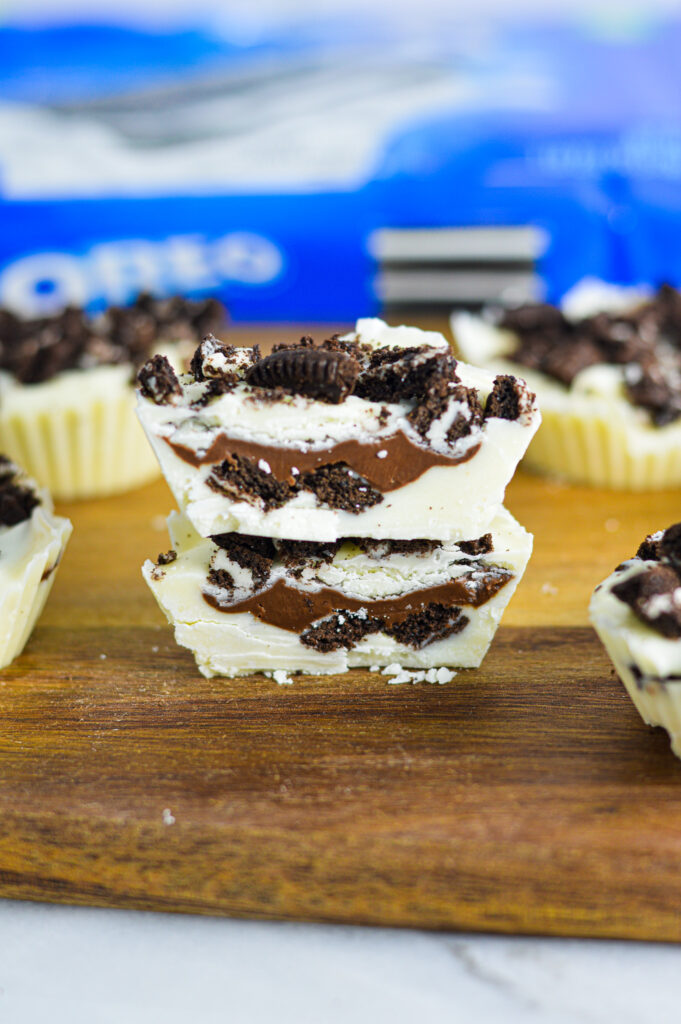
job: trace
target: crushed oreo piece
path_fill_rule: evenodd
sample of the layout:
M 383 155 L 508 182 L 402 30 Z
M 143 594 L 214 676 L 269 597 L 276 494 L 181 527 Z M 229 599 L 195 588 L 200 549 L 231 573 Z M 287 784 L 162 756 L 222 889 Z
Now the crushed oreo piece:
M 383 501 L 383 493 L 371 487 L 368 481 L 344 463 L 329 464 L 296 478 L 290 478 L 290 482 L 277 480 L 272 473 L 265 472 L 254 460 L 235 453 L 213 468 L 206 482 L 211 489 L 241 500 L 261 501 L 265 511 L 281 507 L 301 490 L 309 490 L 331 508 L 344 510 L 356 514 Z
M 234 590 L 234 580 L 229 571 L 223 568 L 218 569 L 211 567 L 208 572 L 207 579 L 210 584 L 222 590 Z
M 236 500 L 260 500 L 265 511 L 281 507 L 296 493 L 296 489 L 285 482 L 278 481 L 273 474 L 263 471 L 253 459 L 234 453 L 222 462 L 214 466 L 206 481 L 207 486 L 218 493 L 225 494 Z
M 0 465 L 0 526 L 14 526 L 30 518 L 33 510 L 40 505 L 40 500 L 31 488 L 17 483 L 14 465 L 3 456 Z
M 247 372 L 246 379 L 252 386 L 268 388 L 282 387 L 291 392 L 335 404 L 342 402 L 352 391 L 355 385 L 359 368 L 353 357 L 342 351 L 334 351 L 305 345 L 298 348 L 283 348 L 259 361 Z
M 647 410 L 654 424 L 661 427 L 673 422 L 681 416 L 681 391 L 678 384 L 674 387 L 673 378 L 665 367 L 656 362 L 649 361 L 648 365 L 639 367 L 639 373 L 625 375 L 625 388 L 632 403 Z M 678 371 L 681 372 L 681 363 Z
M 463 615 L 460 607 L 450 607 L 438 602 L 434 602 L 417 612 L 409 616 L 401 622 L 385 628 L 385 632 L 400 643 L 418 649 L 436 641 L 444 639 L 462 631 L 469 622 L 468 616 Z
M 639 619 L 665 637 L 681 637 L 681 600 L 678 604 L 674 596 L 681 587 L 681 579 L 678 572 L 670 565 L 660 564 L 648 568 L 612 586 L 613 595 L 628 605 Z
M 513 421 L 517 420 L 527 408 L 529 396 L 521 382 L 512 375 L 499 375 L 495 378 L 492 392 L 488 395 L 484 412 L 485 418 L 495 417 Z
M 253 364 L 260 360 L 260 351 L 257 345 L 252 348 L 240 348 L 222 341 L 212 335 L 208 335 L 201 342 L 195 351 L 190 364 L 190 369 L 196 381 L 208 381 L 214 385 L 219 384 L 222 392 L 229 386 L 234 386 L 243 378 L 245 366 L 249 363 Z
M 158 340 L 198 340 L 207 333 L 221 329 L 225 321 L 225 309 L 215 300 L 192 301 L 177 296 L 169 299 L 156 299 L 143 292 L 130 307 L 112 307 L 93 319 L 82 308 L 68 307 L 59 313 L 48 317 L 24 319 L 5 309 L 0 309 L 0 369 L 8 372 L 22 384 L 42 383 L 67 370 L 86 369 L 96 366 L 129 363 L 138 366 L 145 362 Z
M 475 389 L 457 385 L 450 392 L 450 400 L 457 400 L 467 407 L 467 414 L 463 413 L 457 414 L 447 432 L 446 439 L 450 444 L 463 437 L 467 436 L 477 427 L 481 425 L 484 419 L 484 411 Z
M 170 549 L 170 550 L 164 553 L 160 553 L 157 558 L 157 565 L 167 565 L 172 563 L 178 558 L 177 553 L 174 549 Z
M 388 347 L 378 349 L 372 353 L 368 368 L 360 374 L 354 391 L 359 397 L 376 402 L 423 401 L 435 380 L 441 378 L 457 382 L 456 361 L 450 353 L 434 350 L 428 346 L 406 348 Z
M 506 311 L 499 320 L 499 326 L 517 335 L 517 346 L 510 358 L 521 365 L 539 371 L 568 386 L 583 369 L 600 363 L 623 366 L 626 394 L 632 404 L 646 410 L 655 426 L 662 427 L 681 418 L 681 292 L 663 284 L 651 299 L 630 310 L 611 313 L 601 312 L 574 322 L 569 321 L 557 308 L 545 305 L 530 305 Z
M 382 618 L 368 616 L 365 612 L 345 612 L 333 614 L 320 621 L 301 634 L 299 638 L 301 643 L 323 653 L 331 652 L 340 648 L 350 649 L 355 646 L 366 636 L 384 630 L 384 622 Z
M 318 500 L 333 509 L 338 509 L 357 514 L 382 502 L 384 498 L 382 493 L 371 486 L 367 480 L 344 463 L 338 462 L 321 467 L 300 477 L 300 487 L 315 494 Z
M 681 523 L 676 523 L 665 530 L 659 542 L 659 558 L 663 559 L 668 562 L 677 569 L 681 570 Z
M 191 408 L 201 408 L 209 404 L 215 398 L 231 390 L 239 378 L 233 380 L 231 374 L 224 377 L 215 377 L 207 380 L 201 396 L 192 403 Z
M 649 560 L 660 561 L 660 545 L 661 535 L 654 534 L 646 537 L 639 547 L 636 553 L 636 557 L 643 560 Z M 626 563 L 622 563 L 615 571 L 626 568 Z
M 476 556 L 489 553 L 493 551 L 493 538 L 491 533 L 488 533 L 474 540 L 457 542 L 459 549 L 465 553 L 472 556 Z
M 281 539 L 276 542 L 277 552 L 283 564 L 291 570 L 311 562 L 317 566 L 332 561 L 343 541 L 329 542 L 297 541 Z
M 261 588 L 269 579 L 276 554 L 276 548 L 272 540 L 268 538 L 237 533 L 236 532 L 211 536 L 211 540 L 219 547 L 227 552 L 229 558 L 242 568 L 246 568 L 251 572 L 254 588 Z
M 540 367 L 543 372 L 566 385 L 570 385 L 578 373 L 587 368 L 603 361 L 602 354 L 596 345 L 588 337 L 577 339 L 571 346 L 556 346 L 548 350 L 541 361 Z
M 138 372 L 137 379 L 142 395 L 159 405 L 172 403 L 175 398 L 181 397 L 182 393 L 178 378 L 167 357 L 156 354 Z

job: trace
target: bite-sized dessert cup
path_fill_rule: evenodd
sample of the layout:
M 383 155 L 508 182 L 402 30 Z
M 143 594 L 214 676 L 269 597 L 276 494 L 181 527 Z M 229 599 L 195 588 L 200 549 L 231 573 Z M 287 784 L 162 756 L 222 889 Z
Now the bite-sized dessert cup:
M 206 331 L 218 330 L 224 319 L 224 309 L 213 300 L 194 302 L 179 298 L 156 300 L 143 294 L 131 308 L 112 308 L 93 320 L 80 309 L 71 308 L 56 316 L 31 320 L 22 319 L 5 310 L 0 310 L 0 451 L 6 451 L 57 498 L 67 500 L 103 496 L 137 487 L 159 475 L 157 463 L 145 442 L 134 412 L 134 377 L 137 368 L 154 352 L 163 351 L 179 366 Z
M 526 567 L 532 549 L 532 538 L 505 509 L 498 509 L 487 534 L 454 543 L 422 539 L 378 541 L 357 537 L 327 543 L 280 540 L 230 533 L 207 540 L 198 536 L 185 516 L 173 512 L 168 521 L 172 550 L 143 566 L 143 575 L 175 632 L 176 641 L 192 651 L 202 674 L 232 677 L 266 670 L 323 674 L 343 672 L 354 666 L 429 668 L 437 666 L 476 667 L 481 663 L 508 603 Z
M 391 328 L 378 319 L 359 320 L 355 332 L 316 345 L 306 337 L 297 345 L 280 347 L 263 359 L 257 348 L 237 349 L 208 338 L 198 347 L 189 373 L 178 378 L 162 358 L 153 359 L 140 371 L 139 417 L 180 508 L 203 537 L 231 531 L 261 536 L 325 542 L 348 536 L 401 539 L 463 540 L 486 532 L 516 467 L 540 422 L 534 398 L 522 381 L 511 375 L 497 376 L 455 361 L 442 335 L 407 327 Z
M 574 292 L 562 309 L 547 305 L 526 306 L 480 317 L 462 313 L 452 316 L 452 330 L 463 358 L 498 373 L 521 373 L 537 397 L 543 423 L 525 456 L 524 467 L 579 483 L 624 490 L 662 489 L 681 485 L 681 294 L 665 285 L 651 298 L 644 299 L 641 292 L 589 285 Z
M 634 558 L 624 562 L 596 588 L 590 603 L 591 620 L 635 706 L 647 724 L 665 728 L 670 735 L 673 752 L 681 758 L 681 522 L 645 538 Z
M 52 503 L 48 493 L 39 487 L 10 460 L 0 455 L 0 668 L 6 667 L 23 649 L 38 619 L 53 584 L 58 566 L 72 530 L 71 521 L 54 515 Z

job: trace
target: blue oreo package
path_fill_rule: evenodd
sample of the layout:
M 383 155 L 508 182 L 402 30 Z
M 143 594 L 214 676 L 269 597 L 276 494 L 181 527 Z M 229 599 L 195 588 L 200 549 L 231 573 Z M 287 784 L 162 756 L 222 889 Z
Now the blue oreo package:
M 346 321 L 390 307 L 435 308 L 532 297 L 555 300 L 585 275 L 623 284 L 681 282 L 681 72 L 681 21 L 667 15 L 495 24 L 462 23 L 437 10 L 400 16 L 334 13 L 310 22 L 295 13 L 269 21 L 180 16 L 161 22 L 129 17 L 106 3 L 97 8 L 97 23 L 6 13 L 0 31 L 0 302 L 27 313 L 48 312 L 71 301 L 94 309 L 129 301 L 137 291 L 220 296 L 238 321 Z

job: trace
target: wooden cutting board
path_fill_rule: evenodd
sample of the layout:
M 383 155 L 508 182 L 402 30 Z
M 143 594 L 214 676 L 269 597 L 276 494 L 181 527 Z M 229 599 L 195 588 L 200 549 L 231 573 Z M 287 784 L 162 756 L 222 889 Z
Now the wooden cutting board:
M 587 622 L 587 604 L 592 587 L 635 549 L 644 534 L 681 518 L 678 494 L 616 495 L 559 486 L 519 474 L 508 491 L 509 508 L 535 535 L 535 554 L 482 669 L 460 673 L 449 685 L 390 685 L 384 676 L 362 672 L 280 686 L 259 676 L 230 682 L 200 677 L 189 654 L 177 646 L 139 573 L 143 559 L 169 547 L 161 518 L 173 505 L 163 481 L 124 497 L 65 507 L 76 528 L 47 608 L 23 656 L 0 675 L 0 895 L 61 902 L 220 914 L 512 932 L 681 940 L 681 769 L 663 732 L 643 726 Z

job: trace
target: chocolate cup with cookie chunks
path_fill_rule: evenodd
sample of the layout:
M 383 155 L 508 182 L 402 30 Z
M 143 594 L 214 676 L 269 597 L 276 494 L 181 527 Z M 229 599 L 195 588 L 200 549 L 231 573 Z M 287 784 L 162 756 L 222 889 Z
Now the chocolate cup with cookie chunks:
M 143 566 L 143 575 L 174 631 L 178 643 L 191 650 L 203 675 L 235 676 L 257 672 L 273 672 L 277 681 L 289 682 L 287 673 L 333 674 L 358 666 L 377 670 L 395 665 L 419 671 L 425 682 L 440 682 L 440 668 L 475 668 L 481 663 L 531 554 L 532 538 L 503 508 L 499 510 L 488 533 L 456 543 L 422 539 L 385 541 L 353 536 L 328 543 L 277 539 L 232 532 L 205 539 L 198 536 L 184 516 L 173 512 L 168 521 L 171 548 Z
M 564 308 L 543 304 L 525 305 L 514 309 L 485 311 L 481 318 L 459 313 L 452 316 L 452 327 L 459 350 L 467 360 L 497 372 L 520 372 L 537 396 L 543 422 L 525 457 L 524 468 L 582 484 L 631 491 L 671 488 L 681 485 L 681 293 L 665 285 L 648 293 L 593 283 L 579 287 L 564 300 Z
M 316 340 L 309 337 L 278 346 L 264 358 L 257 348 L 237 348 L 207 337 L 197 348 L 188 374 L 178 375 L 159 358 L 148 361 L 139 373 L 139 417 L 179 507 L 203 538 L 229 532 L 302 541 L 326 542 L 349 536 L 406 540 L 418 538 L 456 540 L 484 533 L 503 501 L 505 489 L 540 422 L 533 395 L 516 376 L 485 374 L 454 359 L 443 336 L 409 327 L 390 327 L 379 320 L 367 319 L 346 335 Z
M 664 727 L 669 734 L 673 752 L 681 758 L 681 522 L 644 538 L 634 557 L 622 563 L 595 590 L 590 603 L 591 622 L 605 647 L 624 686 L 646 724 Z
M 95 317 L 74 306 L 47 317 L 28 319 L 0 309 L 0 448 L 25 467 L 56 499 L 70 500 L 104 496 L 138 487 L 158 476 L 158 466 L 143 437 L 134 412 L 136 371 L 154 354 L 163 352 L 179 370 L 183 368 L 203 335 L 224 329 L 226 316 L 223 307 L 214 300 L 193 301 L 178 297 L 158 299 L 143 293 L 128 307 L 111 307 Z

